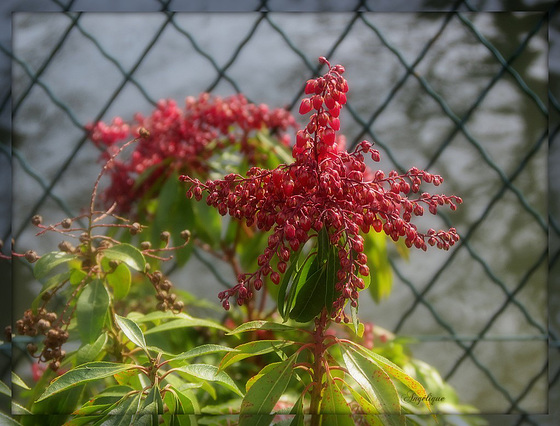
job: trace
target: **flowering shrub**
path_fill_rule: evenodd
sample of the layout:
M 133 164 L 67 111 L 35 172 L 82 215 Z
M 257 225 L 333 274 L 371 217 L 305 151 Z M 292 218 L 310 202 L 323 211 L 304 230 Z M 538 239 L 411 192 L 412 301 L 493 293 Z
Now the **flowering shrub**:
M 102 158 L 109 159 L 118 149 L 117 143 L 130 137 L 140 137 L 140 129 L 147 131 L 146 137 L 141 138 L 128 161 L 115 160 L 110 169 L 111 184 L 103 196 L 109 204 L 116 203 L 118 212 L 129 212 L 133 203 L 137 202 L 155 189 L 155 184 L 176 172 L 185 173 L 206 177 L 214 165 L 210 160 L 218 153 L 222 154 L 229 150 L 240 154 L 248 164 L 265 164 L 269 154 L 261 149 L 261 144 L 258 139 L 259 132 L 268 129 L 276 134 L 281 145 L 289 146 L 289 135 L 284 131 L 296 125 L 294 119 L 286 110 L 280 109 L 271 110 L 265 105 L 256 105 L 250 102 L 241 94 L 226 98 L 212 97 L 207 93 L 203 93 L 198 98 L 188 97 L 185 102 L 185 108 L 181 109 L 174 100 L 163 100 L 158 102 L 156 110 L 147 118 L 138 113 L 133 124 L 126 123 L 119 117 L 114 118 L 109 126 L 101 121 L 87 126 L 92 140 L 98 146 L 107 148 L 102 153 Z
M 392 170 L 386 177 L 383 172 L 369 173 L 363 154 L 369 154 L 374 161 L 379 161 L 380 153 L 367 141 L 362 141 L 354 152 L 348 153 L 339 147 L 336 141 L 336 132 L 340 127 L 339 118 L 340 110 L 346 102 L 347 83 L 343 76 L 344 68 L 339 65 L 332 67 L 323 59 L 330 69 L 325 75 L 307 82 L 305 93 L 311 96 L 301 101 L 300 114 L 314 111 L 305 129 L 298 131 L 293 152 L 294 162 L 271 170 L 254 167 L 249 170 L 246 177 L 230 173 L 225 178 L 203 183 L 186 175 L 181 176 L 182 180 L 193 183 L 187 194 L 201 200 L 203 191 L 208 192 L 207 203 L 217 208 L 222 215 L 228 213 L 237 219 L 245 219 L 249 226 L 255 224 L 260 229 L 273 232 L 268 239 L 268 246 L 258 259 L 259 268 L 255 273 L 240 275 L 238 285 L 220 294 L 223 306 L 228 310 L 230 297 L 236 294 L 238 304 L 242 304 L 263 286 L 263 277 L 269 274 L 273 283 L 279 284 L 292 252 L 298 253 L 300 248 L 313 236 L 319 237 L 317 256 L 306 258 L 310 262 L 309 283 L 304 285 L 300 298 L 322 299 L 315 293 L 325 292 L 328 304 L 315 303 L 311 309 L 305 299 L 305 309 L 291 308 L 290 317 L 296 320 L 309 321 L 326 308 L 337 321 L 348 320 L 342 309 L 349 299 L 352 306 L 357 307 L 358 292 L 366 287 L 363 278 L 370 274 L 364 249 L 364 239 L 359 233 L 383 231 L 394 240 L 404 236 L 407 247 L 413 246 L 426 250 L 427 244 L 447 249 L 459 239 L 456 229 L 420 232 L 411 221 L 413 216 L 421 216 L 424 211 L 422 204 L 427 205 L 431 213 L 436 214 L 438 206 L 447 204 L 454 210 L 462 200 L 458 196 L 431 195 L 425 192 L 415 199 L 408 198 L 408 194 L 418 194 L 422 182 L 439 185 L 444 179 L 413 167 L 403 176 Z M 270 264 L 275 256 L 279 260 L 275 269 Z M 315 287 L 331 287 L 321 291 Z M 291 264 L 295 265 L 297 259 L 291 258 Z
M 32 220 L 39 233 L 57 232 L 68 238 L 54 251 L 40 256 L 33 251 L 12 255 L 34 264 L 34 274 L 44 287 L 16 325 L 15 346 L 23 346 L 33 360 L 34 387 L 14 374 L 16 410 L 20 424 L 33 424 L 40 414 L 60 414 L 51 424 L 149 424 L 184 425 L 211 424 L 270 425 L 426 424 L 437 411 L 469 411 L 433 368 L 413 358 L 398 337 L 372 324 L 359 322 L 359 293 L 369 287 L 376 302 L 384 292 L 379 277 L 386 273 L 387 262 L 383 244 L 387 236 L 410 247 L 447 249 L 460 239 L 455 229 L 419 231 L 413 220 L 427 210 L 434 215 L 444 204 L 453 210 L 462 201 L 458 196 L 430 195 L 420 189 L 425 184 L 440 185 L 442 177 L 412 167 L 407 173 L 371 171 L 365 160 L 379 161 L 380 153 L 364 140 L 353 152 L 346 152 L 338 118 L 348 90 L 343 67 L 319 58 L 329 68 L 323 76 L 307 81 L 299 113 L 312 113 L 305 128 L 297 131 L 290 159 L 287 129 L 296 125 L 288 112 L 255 105 L 240 95 L 223 99 L 204 94 L 187 100 L 184 110 L 171 101 L 161 101 L 150 117 L 137 116 L 133 125 L 116 118 L 110 126 L 99 122 L 88 127 L 92 140 L 102 148 L 105 165 L 94 184 L 88 213 L 46 226 L 39 215 Z M 202 250 L 229 264 L 239 280 L 217 295 L 224 309 L 222 321 L 190 315 L 197 303 L 194 297 L 173 287 L 164 270 L 167 261 L 182 267 L 194 250 Z M 102 196 L 105 208 L 96 207 L 100 180 L 107 173 L 112 180 Z M 124 160 L 121 153 L 134 143 L 132 154 Z M 123 146 L 116 143 L 132 136 Z M 232 309 L 230 299 L 240 306 Z

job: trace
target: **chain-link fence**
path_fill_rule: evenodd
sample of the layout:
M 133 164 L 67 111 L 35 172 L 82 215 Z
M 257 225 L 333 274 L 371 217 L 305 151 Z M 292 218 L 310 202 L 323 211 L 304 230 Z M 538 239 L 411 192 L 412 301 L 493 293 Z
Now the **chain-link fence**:
M 135 112 L 149 113 L 159 98 L 181 99 L 206 91 L 222 96 L 242 91 L 251 101 L 285 107 L 295 112 L 306 80 L 319 72 L 318 55 L 345 66 L 350 87 L 348 108 L 340 121 L 350 147 L 363 139 L 374 140 L 383 155 L 380 168 L 404 170 L 414 165 L 443 175 L 446 179 L 443 192 L 460 194 L 466 202 L 454 213 L 434 226 L 456 226 L 463 239 L 450 253 L 412 253 L 407 261 L 397 255 L 391 258 L 396 282 L 392 297 L 378 305 L 366 301 L 359 311 L 364 317 L 399 334 L 415 338 L 411 346 L 415 356 L 435 365 L 465 401 L 490 414 L 517 413 L 506 422 L 537 424 L 545 419 L 532 414 L 546 413 L 549 389 L 558 386 L 559 369 L 554 357 L 549 364 L 548 355 L 557 356 L 558 342 L 548 325 L 547 304 L 553 325 L 557 325 L 553 293 L 547 303 L 548 285 L 558 267 L 558 222 L 546 212 L 559 211 L 556 199 L 551 196 L 547 207 L 547 159 L 556 152 L 558 102 L 548 89 L 548 38 L 550 1 L 535 7 L 538 11 L 501 14 L 481 12 L 482 6 L 465 0 L 446 7 L 431 6 L 454 13 L 383 13 L 389 6 L 362 1 L 350 8 L 317 3 L 315 10 L 341 8 L 337 13 L 281 14 L 290 5 L 258 1 L 243 13 L 175 13 L 172 2 L 146 1 L 146 11 L 160 8 L 161 12 L 114 14 L 78 13 L 79 5 L 53 0 L 49 7 L 60 14 L 17 13 L 12 17 L 13 47 L 0 46 L 12 61 L 13 167 L 14 209 L 12 233 L 18 252 L 30 247 L 51 248 L 53 243 L 35 239 L 28 221 L 38 212 L 50 223 L 75 214 L 87 204 L 88 192 L 99 169 L 98 152 L 87 139 L 83 127 L 89 122 L 118 115 L 129 120 Z M 29 271 L 14 265 L 16 317 L 29 301 L 20 284 L 28 280 Z M 174 281 L 179 285 L 197 291 L 191 275 L 204 273 L 193 268 Z M 0 100 L 2 110 L 9 108 L 9 93 Z M 10 149 L 2 144 L 2 157 L 6 159 Z

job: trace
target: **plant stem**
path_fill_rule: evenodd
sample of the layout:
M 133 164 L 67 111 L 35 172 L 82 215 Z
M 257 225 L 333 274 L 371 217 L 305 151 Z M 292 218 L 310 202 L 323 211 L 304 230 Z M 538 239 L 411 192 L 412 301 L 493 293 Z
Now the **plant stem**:
M 318 318 L 315 321 L 316 325 L 313 334 L 313 354 L 314 358 L 313 371 L 313 387 L 311 395 L 310 409 L 311 419 L 311 426 L 320 426 L 321 417 L 319 413 L 319 409 L 322 396 L 323 381 L 323 377 L 325 373 L 325 361 L 324 357 L 326 348 L 324 344 L 324 334 L 328 326 L 328 314 L 325 307 Z

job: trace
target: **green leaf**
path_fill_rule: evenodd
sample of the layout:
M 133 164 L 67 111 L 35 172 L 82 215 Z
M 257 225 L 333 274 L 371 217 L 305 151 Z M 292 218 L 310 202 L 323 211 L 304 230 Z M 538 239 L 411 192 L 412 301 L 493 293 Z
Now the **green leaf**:
M 77 269 L 73 268 L 71 271 L 69 279 L 71 285 L 75 286 L 83 282 L 86 277 L 87 277 L 87 273 L 81 269 Z
M 331 376 L 327 374 L 326 386 L 323 392 L 319 413 L 321 412 L 322 424 L 332 426 L 353 426 L 355 423 L 352 418 L 352 412 L 341 391 Z
M 258 340 L 239 345 L 229 353 L 224 356 L 220 364 L 219 369 L 222 370 L 235 363 L 241 360 L 251 357 L 281 350 L 281 349 L 294 344 L 294 342 L 282 340 Z
M 311 265 L 308 274 L 305 278 L 303 285 L 299 286 L 299 292 L 297 293 L 293 307 L 289 314 L 290 318 L 298 322 L 304 323 L 310 321 L 322 311 L 325 306 L 326 288 L 328 283 L 325 282 L 326 270 L 326 259 L 322 260 L 319 256 L 316 256 Z
M 351 316 L 353 329 L 357 336 L 361 338 L 363 335 L 365 327 L 364 327 L 363 323 L 360 322 L 358 316 L 358 307 L 351 306 Z
M 130 289 L 131 283 L 131 273 L 129 267 L 124 263 L 120 263 L 115 269 L 112 273 L 107 274 L 106 279 L 109 284 L 113 289 L 113 295 L 116 300 L 120 300 L 127 296 Z
M 88 362 L 94 361 L 96 357 L 100 354 L 104 347 L 106 343 L 108 338 L 107 333 L 102 333 L 96 340 L 95 342 L 86 344 L 79 348 L 76 354 L 76 361 L 78 365 Z
M 12 385 L 14 385 L 26 390 L 30 390 L 30 388 L 13 370 L 11 373 L 11 377 Z
M 157 426 L 158 422 L 158 415 L 163 412 L 163 401 L 161 397 L 160 391 L 158 386 L 154 385 L 150 390 L 147 396 L 142 403 L 139 412 L 140 415 L 147 415 L 152 417 L 152 424 Z
M 76 315 L 78 323 L 78 329 L 81 339 L 87 343 L 92 343 L 96 341 L 102 332 L 110 301 L 106 288 L 101 280 L 95 280 L 85 286 L 78 298 L 76 310 Z
M 196 398 L 193 397 L 189 391 L 181 390 L 172 385 L 171 390 L 175 392 L 177 396 L 180 405 L 179 409 L 181 410 L 179 414 L 200 414 L 200 410 Z
M 272 415 L 271 414 L 277 402 L 286 390 L 293 373 L 293 367 L 297 358 L 297 353 L 276 365 L 254 383 L 248 391 L 241 404 L 239 426 L 267 426 L 271 424 Z
M 132 320 L 128 318 L 122 317 L 118 315 L 115 315 L 115 321 L 118 326 L 132 343 L 141 348 L 146 352 L 148 352 L 144 335 L 137 323 Z
M 304 416 L 303 395 L 300 395 L 300 396 L 292 408 L 290 412 L 290 414 L 294 415 L 294 417 L 290 423 L 290 426 L 304 426 Z
M 278 291 L 277 300 L 277 308 L 279 312 L 283 319 L 287 320 L 287 312 L 292 306 L 286 308 L 286 293 L 289 286 L 293 285 L 296 277 L 294 274 L 298 265 L 298 260 L 301 253 L 303 247 L 296 252 L 292 254 L 290 260 L 290 264 L 286 271 L 284 275 Z
M 29 410 L 20 404 L 12 400 L 11 403 L 11 414 L 15 416 L 16 415 L 32 415 L 33 413 Z M 0 424 L 4 425 L 1 421 Z
M 0 394 L 10 397 L 12 396 L 11 388 L 6 384 L 2 381 L 0 381 Z
M 229 329 L 213 321 L 204 319 L 195 318 L 191 317 L 186 314 L 178 314 L 179 318 L 178 319 L 163 323 L 148 330 L 143 334 L 147 335 L 166 331 L 173 330 L 183 328 L 198 327 L 202 327 L 215 328 L 229 333 Z
M 0 412 L 0 424 L 7 426 L 21 426 L 21 423 L 20 423 L 14 419 Z
M 348 342 L 352 345 L 349 348 L 357 351 L 365 357 L 374 362 L 388 374 L 398 380 L 402 383 L 425 403 L 429 411 L 431 411 L 428 395 L 424 387 L 416 380 L 405 372 L 395 364 L 386 358 L 360 345 L 353 342 Z
M 108 248 L 103 251 L 103 255 L 107 258 L 111 260 L 116 260 L 124 263 L 133 269 L 142 272 L 144 271 L 146 263 L 144 256 L 140 250 L 129 244 L 123 243 Z
M 215 382 L 219 384 L 241 396 L 243 396 L 243 394 L 229 375 L 222 371 L 219 371 L 217 367 L 206 364 L 191 364 L 176 368 L 174 370 L 183 372 L 191 376 L 207 381 Z
M 84 364 L 76 368 L 70 370 L 57 378 L 52 382 L 38 399 L 37 402 L 47 399 L 61 392 L 85 383 L 112 376 L 118 373 L 134 368 L 136 365 L 98 361 Z
M 353 397 L 355 402 L 358 404 L 359 408 L 356 413 L 360 415 L 360 419 L 362 419 L 367 425 L 376 426 L 384 426 L 384 423 L 381 418 L 377 409 L 364 397 L 355 389 L 349 385 L 345 381 L 346 388 L 349 390 Z
M 381 367 L 370 359 L 366 358 L 359 353 L 352 350 L 348 350 L 346 346 L 342 346 L 342 353 L 344 362 L 350 375 L 360 386 L 364 390 L 370 401 L 383 418 L 385 423 L 389 425 L 402 425 L 406 424 L 406 420 L 402 415 L 399 396 L 395 387 L 391 379 Z
M 186 197 L 184 185 L 179 181 L 177 173 L 172 173 L 165 181 L 157 197 L 157 206 L 152 225 L 151 224 L 152 241 L 155 245 L 160 243 L 159 236 L 162 231 L 168 231 L 171 235 L 171 240 L 174 246 L 181 246 L 185 241 L 181 238 L 180 233 L 185 229 L 193 229 L 195 225 L 195 218 L 191 200 Z M 178 266 L 182 266 L 188 259 L 194 246 L 190 245 L 182 249 L 178 250 L 174 253 Z
M 76 255 L 70 254 L 63 252 L 51 252 L 42 256 L 35 264 L 33 271 L 35 278 L 39 280 L 46 277 L 50 273 L 58 266 L 65 263 L 77 258 Z
M 368 289 L 374 301 L 378 303 L 383 299 L 390 295 L 392 288 L 392 272 L 388 257 L 386 245 L 386 235 L 374 232 L 370 232 L 364 235 L 364 252 L 368 258 L 368 266 L 370 270 L 369 280 L 370 284 Z M 367 285 L 367 277 L 363 277 Z
M 134 421 L 139 409 L 139 406 L 141 402 L 141 394 L 138 393 L 120 400 L 115 406 L 103 419 L 102 423 L 96 423 L 105 426 L 129 426 L 132 424 L 137 424 Z
M 186 360 L 197 357 L 220 352 L 226 352 L 235 351 L 237 350 L 225 346 L 213 344 L 205 344 L 182 353 L 175 356 L 169 357 L 168 360 L 173 362 Z
M 307 255 L 302 264 L 296 266 L 295 275 L 292 272 L 293 279 L 290 279 L 289 288 L 287 292 L 286 302 L 283 311 L 284 315 L 283 316 L 284 322 L 290 317 L 289 314 L 292 310 L 294 306 L 294 303 L 301 288 L 305 283 L 307 279 L 310 269 L 317 255 L 316 253 L 312 253 Z
M 231 335 L 235 335 L 240 333 L 254 331 L 259 330 L 282 331 L 297 331 L 298 329 L 294 327 L 283 324 L 261 320 L 256 320 L 247 322 L 237 327 L 233 330 L 226 334 Z

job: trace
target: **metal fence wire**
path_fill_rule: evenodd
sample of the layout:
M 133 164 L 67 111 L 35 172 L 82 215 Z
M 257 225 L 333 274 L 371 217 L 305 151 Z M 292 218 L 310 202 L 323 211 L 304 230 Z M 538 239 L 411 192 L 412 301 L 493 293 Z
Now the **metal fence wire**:
M 444 216 L 436 226 L 456 226 L 461 234 L 461 243 L 448 253 L 412 253 L 409 260 L 391 257 L 396 282 L 390 299 L 378 305 L 361 306 L 360 314 L 400 335 L 414 336 L 412 351 L 417 357 L 435 365 L 466 402 L 489 414 L 511 414 L 507 424 L 545 424 L 548 394 L 559 393 L 558 336 L 549 328 L 547 312 L 547 278 L 558 272 L 560 225 L 546 210 L 559 208 L 552 196 L 547 207 L 547 158 L 558 145 L 558 101 L 547 88 L 547 31 L 553 11 L 483 14 L 469 1 L 458 1 L 444 13 L 377 14 L 372 2 L 360 1 L 353 9 L 338 13 L 287 14 L 276 12 L 272 2 L 260 1 L 250 14 L 173 13 L 171 2 L 153 1 L 161 11 L 145 14 L 106 14 L 74 12 L 73 2 L 53 0 L 50 6 L 57 14 L 17 13 L 12 16 L 13 48 L 0 45 L 0 51 L 12 60 L 13 91 L 0 100 L 0 110 L 11 108 L 13 116 L 13 147 L 2 146 L 2 155 L 12 155 L 14 212 L 12 234 L 18 251 L 37 246 L 29 220 L 38 212 L 52 221 L 77 214 L 87 199 L 87 193 L 99 169 L 98 152 L 88 140 L 83 126 L 98 119 L 109 121 L 115 114 L 129 120 L 136 110 L 148 114 L 159 98 L 182 98 L 206 91 L 220 96 L 242 91 L 251 101 L 289 108 L 296 115 L 305 80 L 319 74 L 318 55 L 345 66 L 350 87 L 348 108 L 341 120 L 350 147 L 365 139 L 375 141 L 384 159 L 380 168 L 404 170 L 415 165 L 443 175 L 446 180 L 444 192 L 460 194 L 466 202 L 452 215 Z M 26 305 L 26 294 L 14 286 L 14 316 Z M 26 270 L 14 264 L 14 283 L 27 280 Z

